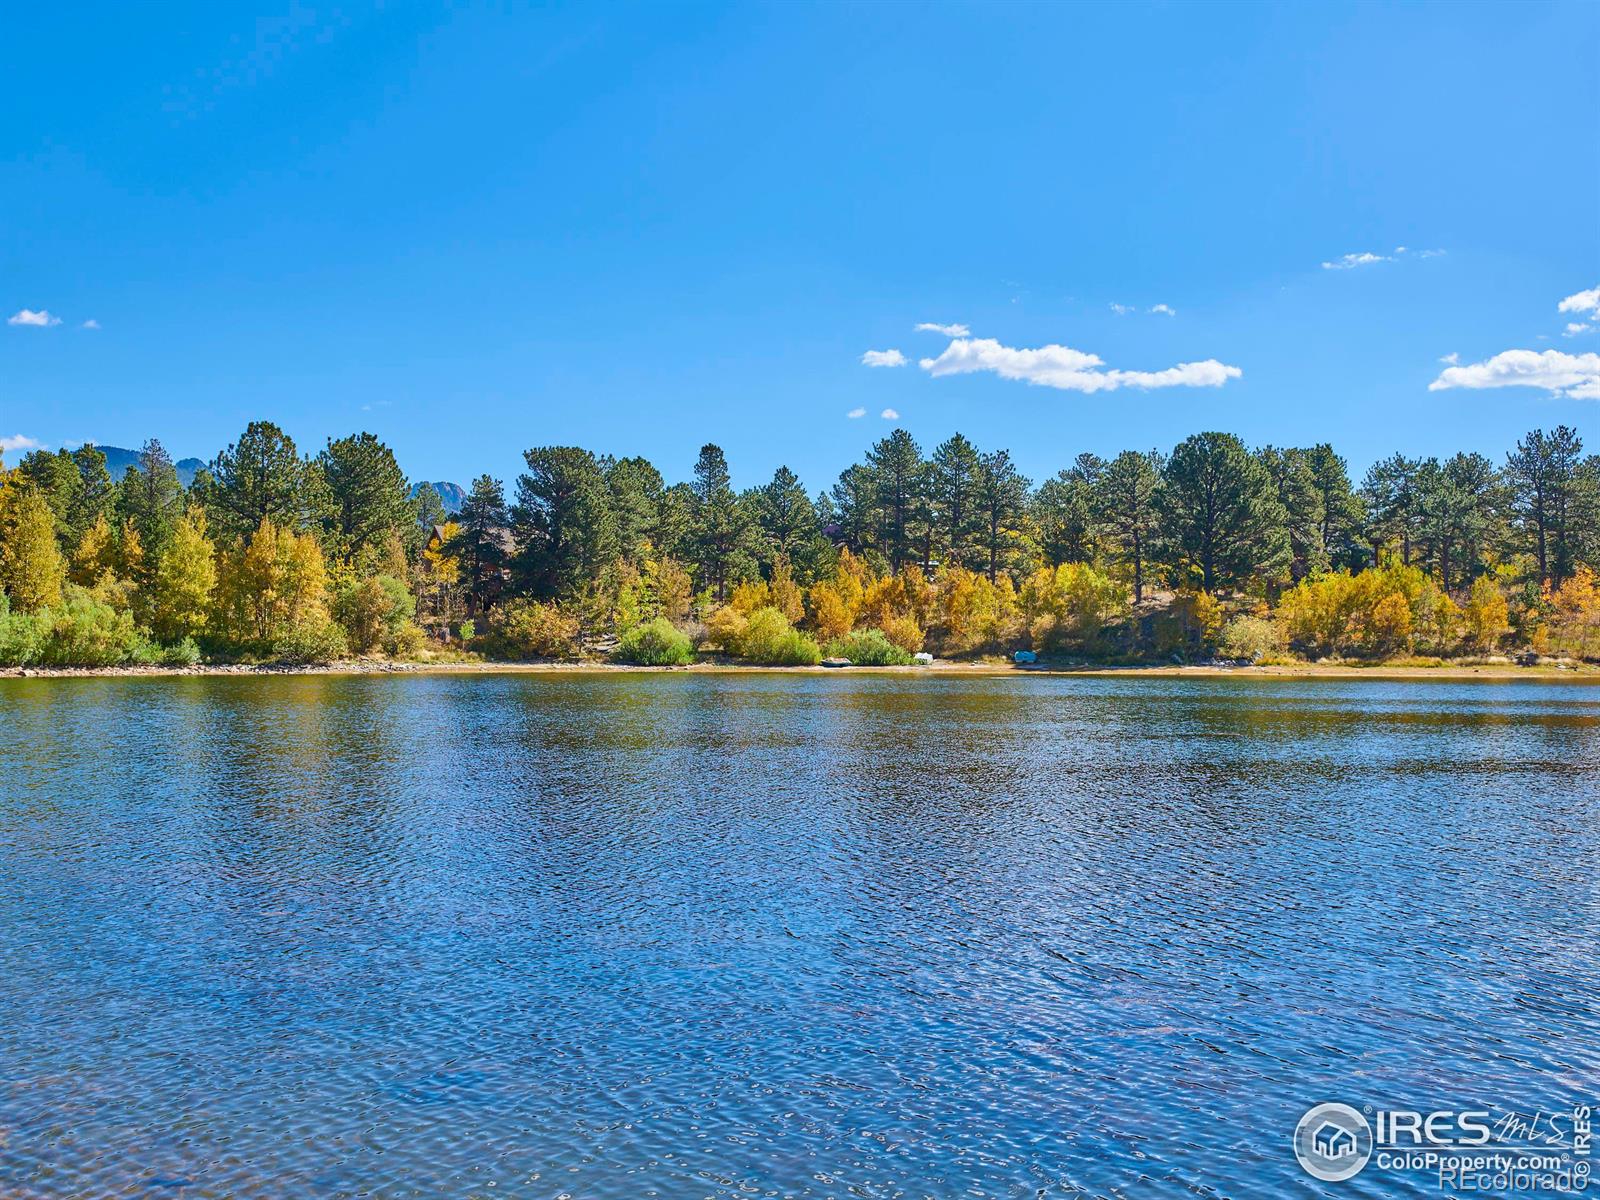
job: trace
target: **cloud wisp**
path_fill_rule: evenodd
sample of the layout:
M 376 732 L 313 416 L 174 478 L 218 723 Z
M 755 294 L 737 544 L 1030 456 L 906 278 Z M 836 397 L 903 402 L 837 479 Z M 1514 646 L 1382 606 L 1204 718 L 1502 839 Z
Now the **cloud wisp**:
M 18 312 L 7 318 L 7 324 L 12 326 L 31 327 L 47 327 L 61 324 L 60 319 L 52 314 L 47 310 L 34 311 L 23 307 Z
M 43 449 L 43 443 L 26 435 L 16 434 L 7 436 L 0 436 L 0 452 L 8 453 L 23 450 Z
M 914 328 L 914 332 L 921 332 L 934 333 L 953 338 L 964 338 L 970 336 L 970 329 L 966 324 L 960 323 L 945 324 L 925 322 L 916 324 Z
M 1446 252 L 1441 249 L 1429 249 L 1414 251 L 1406 246 L 1396 246 L 1390 255 L 1367 251 L 1345 254 L 1331 261 L 1322 261 L 1321 268 L 1325 270 L 1347 270 L 1384 263 L 1393 262 L 1408 256 L 1429 259 L 1444 256 Z
M 885 367 L 893 368 L 907 365 L 908 360 L 897 348 L 886 350 L 867 350 L 861 357 L 861 361 L 865 366 L 878 368 Z
M 1481 389 L 1518 386 L 1538 388 L 1569 399 L 1600 400 L 1600 353 L 1572 354 L 1554 350 L 1538 351 L 1515 349 L 1504 351 L 1480 363 L 1448 366 L 1429 386 L 1430 392 L 1456 388 Z
M 884 408 L 880 414 L 881 419 L 892 421 L 899 421 L 899 414 L 897 410 L 890 408 Z
M 1594 288 L 1578 292 L 1561 300 L 1558 305 L 1558 311 L 1562 313 L 1585 313 L 1600 314 L 1600 285 Z
M 1148 309 L 1149 313 L 1175 317 L 1177 314 L 1175 310 L 1165 303 L 1159 303 Z
M 863 418 L 867 415 L 867 409 L 864 407 L 857 407 L 846 413 L 847 418 L 853 420 Z
M 1242 370 L 1213 359 L 1183 363 L 1157 372 L 1111 369 L 1096 355 L 1054 343 L 1036 348 L 1008 348 L 995 339 L 959 339 L 952 342 L 939 357 L 920 359 L 920 367 L 934 377 L 983 372 L 993 373 L 1002 378 L 1055 389 L 1091 393 L 1127 387 L 1143 389 L 1174 387 L 1220 387 L 1229 379 L 1242 377 Z
M 87 330 L 100 330 L 101 326 L 98 320 L 91 318 L 86 320 L 82 323 L 81 328 Z

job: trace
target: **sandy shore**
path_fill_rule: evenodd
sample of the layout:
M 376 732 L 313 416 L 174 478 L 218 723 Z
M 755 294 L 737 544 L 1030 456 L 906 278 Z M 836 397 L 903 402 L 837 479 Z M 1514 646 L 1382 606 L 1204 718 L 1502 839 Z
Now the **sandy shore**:
M 336 663 L 298 666 L 225 664 L 83 668 L 46 667 L 0 668 L 0 678 L 108 678 L 115 677 L 380 675 L 403 674 L 452 675 L 651 673 L 670 672 L 704 674 L 792 673 L 1023 677 L 1028 675 L 1126 677 L 1288 677 L 1293 678 L 1600 682 L 1600 667 L 1547 663 L 1522 668 L 1509 662 L 1434 666 L 1331 664 L 1299 664 L 1260 666 L 1205 665 L 1159 665 L 1127 666 L 961 662 L 938 661 L 928 666 L 824 668 L 819 666 L 779 667 L 710 663 L 676 667 L 649 667 L 607 663 L 394 662 L 382 660 L 354 660 Z

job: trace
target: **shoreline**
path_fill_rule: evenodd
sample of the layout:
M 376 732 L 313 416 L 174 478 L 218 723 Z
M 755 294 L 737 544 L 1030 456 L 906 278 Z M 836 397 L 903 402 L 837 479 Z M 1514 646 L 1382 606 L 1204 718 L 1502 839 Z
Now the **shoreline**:
M 122 678 L 427 675 L 470 675 L 666 673 L 695 674 L 856 674 L 1009 677 L 1043 676 L 1120 677 L 1202 677 L 1483 681 L 1600 682 L 1600 668 L 1587 665 L 1540 664 L 1532 666 L 1498 663 L 1431 666 L 1331 664 L 1219 665 L 1053 665 L 941 661 L 919 666 L 854 666 L 846 668 L 703 663 L 680 666 L 650 666 L 597 662 L 460 662 L 442 663 L 354 660 L 334 663 L 297 665 L 246 664 L 148 665 L 93 667 L 0 667 L 0 679 Z

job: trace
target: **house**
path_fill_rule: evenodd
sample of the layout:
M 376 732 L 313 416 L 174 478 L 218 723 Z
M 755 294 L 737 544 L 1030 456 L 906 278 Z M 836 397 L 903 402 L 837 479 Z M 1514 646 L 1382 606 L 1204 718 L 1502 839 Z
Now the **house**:
M 1354 1133 L 1330 1121 L 1318 1128 L 1313 1137 L 1313 1145 L 1317 1152 L 1330 1161 L 1337 1162 L 1353 1156 L 1357 1151 L 1357 1141 Z

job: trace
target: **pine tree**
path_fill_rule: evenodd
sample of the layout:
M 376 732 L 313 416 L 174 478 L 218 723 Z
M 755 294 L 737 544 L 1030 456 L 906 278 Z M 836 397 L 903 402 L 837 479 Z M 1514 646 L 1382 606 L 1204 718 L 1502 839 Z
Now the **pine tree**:
M 297 526 L 308 507 L 305 491 L 308 475 L 291 438 L 272 422 L 252 421 L 238 440 L 222 451 L 211 465 L 212 484 L 203 496 L 218 536 L 226 540 L 251 536 L 265 519 L 275 526 Z
M 410 498 L 408 482 L 391 449 L 370 432 L 328 442 L 316 461 L 326 493 L 327 505 L 323 521 L 326 542 L 347 564 L 376 549 L 389 535 L 399 533 L 403 540 L 417 542 L 417 507 Z
M 501 482 L 485 474 L 475 479 L 458 515 L 459 534 L 446 545 L 447 552 L 461 561 L 471 613 L 481 613 L 495 602 L 503 589 L 510 519 Z
M 1284 516 L 1266 469 L 1234 435 L 1212 432 L 1193 435 L 1178 446 L 1164 465 L 1160 498 L 1162 540 L 1169 561 L 1177 572 L 1192 573 L 1207 594 L 1221 587 L 1243 588 L 1256 579 L 1274 577 L 1289 561 L 1289 549 L 1284 530 Z
M 1022 523 L 1026 508 L 1029 482 L 1014 466 L 1007 451 L 1001 450 L 981 456 L 978 488 L 975 497 L 982 524 L 982 549 L 987 559 L 987 575 L 990 583 L 995 583 L 1002 568 L 1010 566 L 1007 561 L 1011 547 L 1020 539 Z
M 610 493 L 599 464 L 591 452 L 575 447 L 540 447 L 524 452 L 527 472 L 519 476 L 512 520 L 521 548 L 513 566 L 520 585 L 531 595 L 542 599 L 573 598 L 617 559 L 617 540 Z
M 1135 604 L 1143 600 L 1146 568 L 1154 550 L 1159 518 L 1157 502 L 1163 459 L 1157 452 L 1124 451 L 1106 465 L 1095 486 L 1095 515 L 1117 559 L 1131 570 Z

